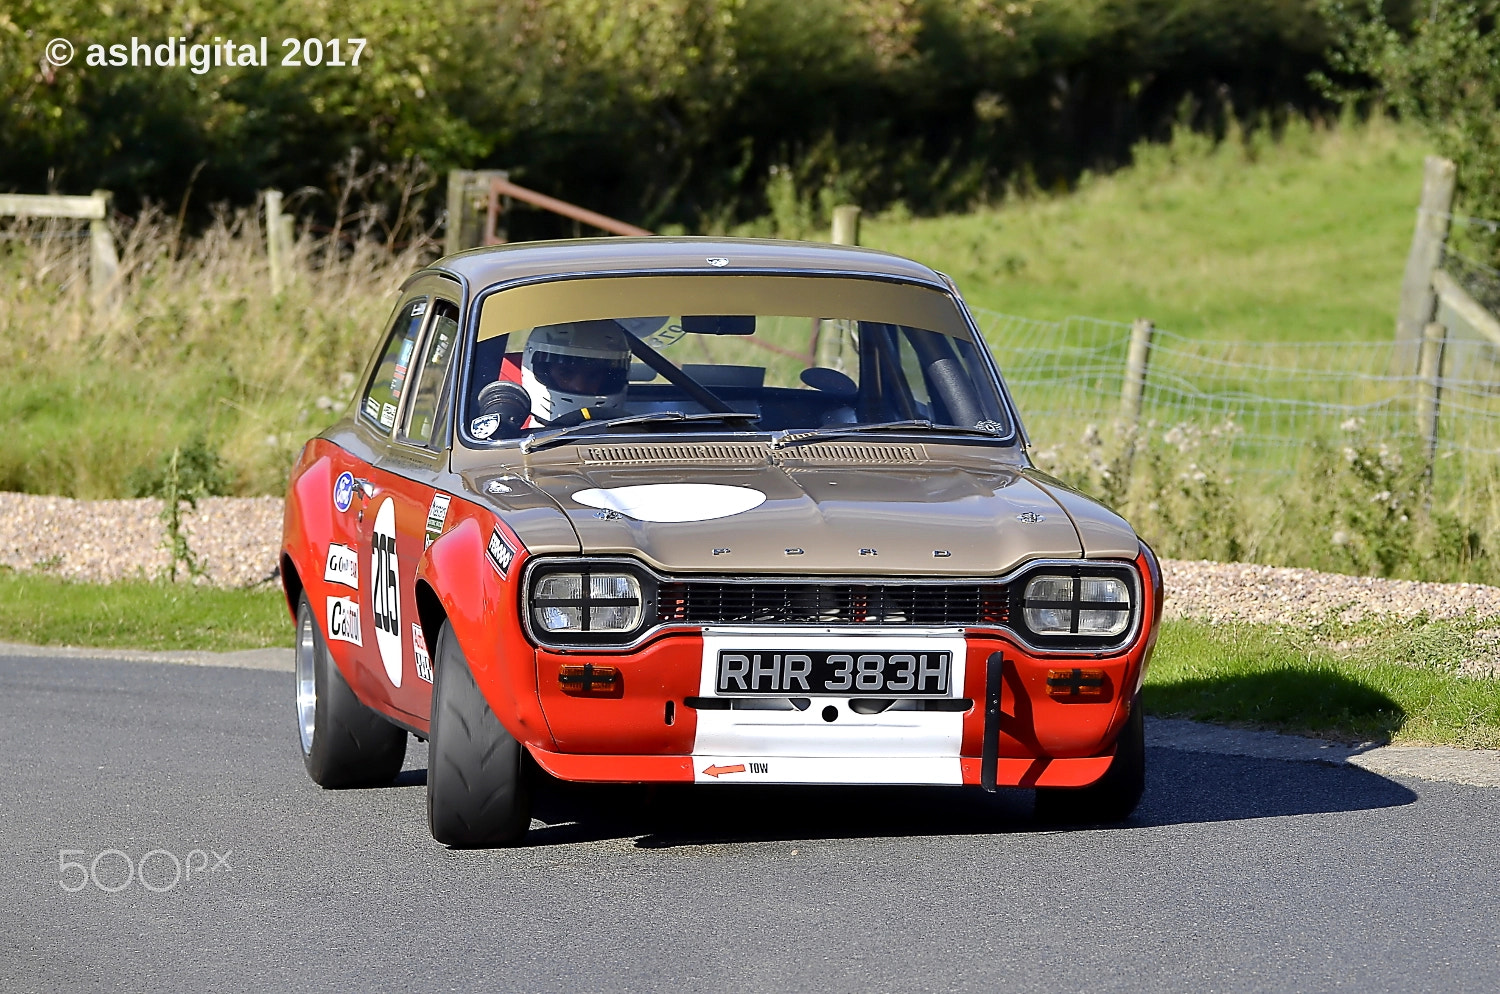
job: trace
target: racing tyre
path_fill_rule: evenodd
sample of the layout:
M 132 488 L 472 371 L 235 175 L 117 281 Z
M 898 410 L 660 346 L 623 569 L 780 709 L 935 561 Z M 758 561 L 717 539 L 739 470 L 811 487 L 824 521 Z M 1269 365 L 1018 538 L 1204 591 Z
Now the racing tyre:
M 435 669 L 427 786 L 429 828 L 434 839 L 453 848 L 482 848 L 515 844 L 525 836 L 530 823 L 533 777 L 525 750 L 497 719 L 478 686 L 451 628 L 445 621 L 439 633 L 433 660 Z
M 311 778 L 322 787 L 332 789 L 389 785 L 401 770 L 407 745 L 407 731 L 394 725 L 359 701 L 332 659 L 305 593 L 298 602 L 295 656 L 296 706 L 299 737 L 305 766 Z
M 1123 821 L 1134 811 L 1144 791 L 1145 779 L 1145 758 L 1143 709 L 1138 696 L 1132 703 L 1130 715 L 1118 739 L 1114 760 L 1100 780 L 1084 788 L 1039 788 L 1036 793 L 1035 816 L 1040 821 L 1062 824 L 1085 824 Z

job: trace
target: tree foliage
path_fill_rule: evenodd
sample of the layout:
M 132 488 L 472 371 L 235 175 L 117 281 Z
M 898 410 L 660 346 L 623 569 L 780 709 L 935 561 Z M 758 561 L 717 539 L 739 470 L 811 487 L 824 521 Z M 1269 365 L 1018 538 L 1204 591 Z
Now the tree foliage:
M 1337 78 L 1323 80 L 1326 90 L 1345 99 L 1380 96 L 1402 116 L 1425 124 L 1440 151 L 1458 165 L 1458 192 L 1465 211 L 1487 218 L 1500 219 L 1500 0 L 1428 0 L 1414 10 L 1383 0 L 1325 0 L 1324 9 L 1335 34 L 1329 60 Z M 1492 238 L 1488 249 L 1500 260 L 1500 247 Z
M 776 170 L 813 198 L 856 197 L 871 207 L 902 201 L 917 211 L 959 207 L 1016 183 L 1064 184 L 1084 170 L 1121 164 L 1139 138 L 1166 136 L 1187 100 L 1196 126 L 1221 129 L 1228 114 L 1293 113 L 1319 103 L 1305 76 L 1320 63 L 1324 36 L 1311 0 L 509 0 L 284 0 L 11 0 L 0 20 L 0 189 L 80 191 L 113 188 L 126 210 L 143 197 L 177 204 L 193 180 L 194 210 L 220 199 L 247 204 L 263 186 L 328 188 L 351 146 L 382 163 L 420 157 L 435 169 L 500 166 L 531 186 L 651 225 L 722 226 L 767 212 L 767 183 Z M 199 76 L 183 69 L 88 66 L 87 44 L 269 38 L 272 66 L 216 68 Z M 279 65 L 282 37 L 368 38 L 359 68 L 292 68 Z M 70 38 L 79 52 L 72 64 L 53 70 L 40 57 L 52 37 Z

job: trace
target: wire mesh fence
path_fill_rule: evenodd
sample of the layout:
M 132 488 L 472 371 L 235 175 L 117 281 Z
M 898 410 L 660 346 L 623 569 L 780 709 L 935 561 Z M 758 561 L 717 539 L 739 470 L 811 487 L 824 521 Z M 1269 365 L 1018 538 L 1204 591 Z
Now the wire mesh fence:
M 1196 340 L 1157 328 L 1153 333 L 1140 396 L 1140 422 L 1167 430 L 1179 424 L 1229 428 L 1230 458 L 1239 474 L 1279 475 L 1294 472 L 1310 443 L 1320 439 L 1334 441 L 1356 428 L 1367 438 L 1395 445 L 1419 447 L 1429 440 L 1419 413 L 1434 384 L 1416 373 L 1412 355 L 1393 342 L 1287 342 Z M 1090 424 L 1107 426 L 1121 416 L 1131 325 L 1076 316 L 1051 323 L 980 310 L 974 313 L 1002 368 L 1036 448 L 1075 442 Z M 1440 404 L 1434 450 L 1444 473 L 1490 472 L 1500 461 L 1500 349 L 1454 322 L 1450 327 L 1438 383 Z

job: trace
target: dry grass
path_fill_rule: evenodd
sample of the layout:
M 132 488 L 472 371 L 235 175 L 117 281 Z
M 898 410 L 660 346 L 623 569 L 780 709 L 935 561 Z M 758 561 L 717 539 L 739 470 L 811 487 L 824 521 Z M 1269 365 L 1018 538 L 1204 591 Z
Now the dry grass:
M 272 295 L 264 235 L 256 211 L 219 211 L 201 234 L 185 235 L 179 220 L 156 208 L 115 222 L 121 257 L 113 308 L 93 307 L 88 281 L 87 241 L 61 222 L 17 222 L 0 248 L 0 413 L 13 428 L 0 449 L 0 489 L 95 497 L 123 496 L 175 446 L 205 445 L 228 465 L 232 493 L 280 492 L 290 460 L 303 441 L 337 416 L 406 276 L 438 253 L 432 237 L 403 217 L 389 224 L 377 208 L 349 208 L 369 176 L 348 170 L 336 230 L 319 235 L 305 226 L 298 232 L 290 265 L 294 280 L 281 295 Z M 413 169 L 405 179 L 413 190 L 429 180 Z

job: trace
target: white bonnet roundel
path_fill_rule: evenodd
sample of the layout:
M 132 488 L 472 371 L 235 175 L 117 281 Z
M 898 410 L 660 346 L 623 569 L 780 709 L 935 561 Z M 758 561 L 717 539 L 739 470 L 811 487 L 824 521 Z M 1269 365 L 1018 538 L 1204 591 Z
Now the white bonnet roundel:
M 765 502 L 766 494 L 751 488 L 711 484 L 652 484 L 603 489 L 584 489 L 573 494 L 573 499 L 582 505 L 611 511 L 636 520 L 661 523 L 702 521 L 722 518 L 749 511 Z

